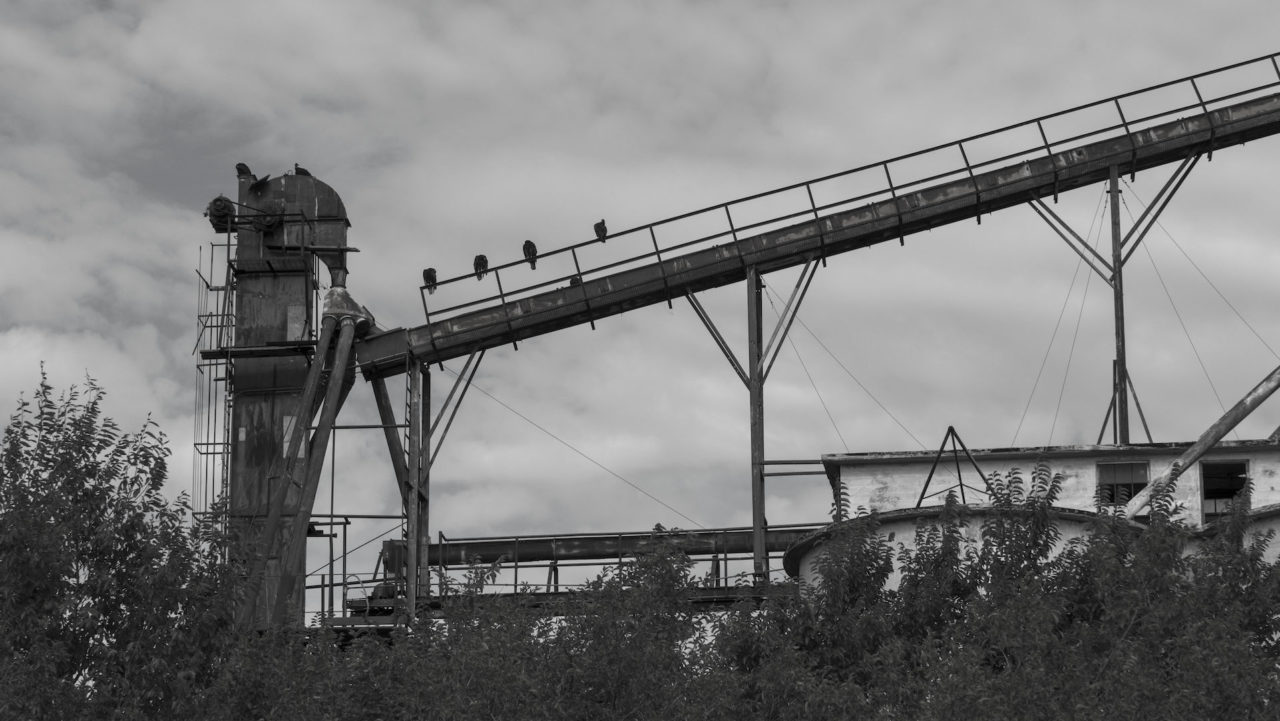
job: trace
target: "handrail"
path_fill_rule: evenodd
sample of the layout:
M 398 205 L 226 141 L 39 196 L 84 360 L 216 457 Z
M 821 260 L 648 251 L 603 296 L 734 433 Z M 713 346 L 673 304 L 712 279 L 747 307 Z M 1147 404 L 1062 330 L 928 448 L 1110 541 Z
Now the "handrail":
M 652 242 L 652 249 L 635 256 L 585 270 L 576 267 L 574 275 L 564 276 L 428 312 L 424 285 L 420 289 L 429 323 L 447 320 L 465 311 L 497 302 L 504 303 L 565 283 L 597 276 L 624 265 L 651 260 L 671 260 L 680 251 L 799 218 L 882 197 L 896 197 L 908 190 L 951 177 L 972 177 L 975 171 L 1033 155 L 1088 138 L 1104 139 L 1112 134 L 1131 134 L 1153 123 L 1185 113 L 1205 114 L 1224 103 L 1280 87 L 1280 53 L 1274 53 L 1107 98 L 891 158 L 723 202 L 617 232 L 600 239 L 582 241 L 539 254 L 539 259 L 576 252 L 599 243 L 643 234 L 646 245 Z M 805 188 L 809 202 L 797 203 L 797 210 L 739 226 L 733 220 L 733 211 L 757 200 L 778 196 Z M 1276 80 L 1208 97 L 1197 81 L 1265 63 L 1269 64 Z M 812 202 L 814 187 L 870 171 L 883 173 L 888 184 L 866 193 L 840 197 L 821 204 Z M 953 169 L 895 183 L 890 172 L 890 165 L 953 149 L 958 152 L 960 161 Z M 1119 121 L 1079 134 L 1056 137 L 1046 129 L 1046 122 L 1105 106 L 1114 110 Z M 1184 84 L 1189 92 L 1188 102 L 1169 109 L 1127 119 L 1122 102 Z M 729 225 L 720 231 L 660 248 L 657 232 L 682 221 L 711 214 Z M 974 143 L 1034 127 L 1039 142 L 971 164 L 969 154 Z M 436 290 L 474 277 L 474 273 L 466 273 L 439 281 Z M 494 272 L 524 264 L 528 261 L 522 258 L 489 268 Z

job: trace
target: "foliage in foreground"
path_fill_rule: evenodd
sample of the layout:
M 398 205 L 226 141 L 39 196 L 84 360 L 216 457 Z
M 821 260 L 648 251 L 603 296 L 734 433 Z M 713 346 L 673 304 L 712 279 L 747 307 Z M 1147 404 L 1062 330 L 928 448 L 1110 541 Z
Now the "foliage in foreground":
M 6 427 L 0 449 L 0 718 L 72 718 L 84 715 L 146 716 L 173 707 L 217 667 L 219 645 L 225 637 L 229 588 L 214 528 L 190 522 L 184 498 L 172 505 L 163 493 L 168 453 L 164 437 L 149 420 L 137 433 L 124 433 L 100 412 L 104 392 L 93 382 L 57 397 L 43 378 L 30 401 L 22 401 Z
M 979 525 L 952 498 L 934 525 L 920 528 L 912 551 L 884 540 L 872 515 L 841 524 L 824 545 L 823 584 L 770 601 L 704 614 L 688 601 L 696 580 L 686 557 L 663 546 L 595 580 L 592 592 L 552 606 L 532 596 L 484 600 L 472 590 L 447 606 L 445 615 L 384 637 L 362 637 L 340 647 L 327 632 L 292 629 L 259 635 L 234 635 L 226 625 L 234 587 L 217 561 L 219 539 L 159 496 L 166 451 L 152 428 L 123 436 L 97 413 L 101 394 L 95 387 L 56 399 L 43 383 L 31 404 L 23 404 L 5 432 L 0 496 L 0 717 L 252 719 L 474 719 L 869 718 L 1273 718 L 1279 698 L 1280 572 L 1263 558 L 1268 539 L 1246 539 L 1240 514 L 1195 553 L 1184 553 L 1191 534 L 1176 520 L 1167 495 L 1154 498 L 1149 529 L 1139 534 L 1124 520 L 1101 515 L 1085 538 L 1064 543 L 1049 511 L 1058 483 L 1039 467 L 1026 485 L 1018 476 L 996 479 L 992 513 Z M 885 586 L 895 568 L 902 575 L 896 589 Z

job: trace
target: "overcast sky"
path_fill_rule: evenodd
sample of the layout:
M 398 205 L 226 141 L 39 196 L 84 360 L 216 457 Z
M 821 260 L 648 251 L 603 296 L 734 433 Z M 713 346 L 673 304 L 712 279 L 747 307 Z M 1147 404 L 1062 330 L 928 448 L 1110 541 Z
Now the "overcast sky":
M 335 2 L 18 2 L 0 5 L 0 342 L 0 400 L 10 404 L 36 384 L 41 360 L 58 388 L 93 375 L 109 392 L 108 412 L 128 429 L 151 413 L 173 442 L 173 493 L 190 488 L 197 258 L 213 235 L 201 212 L 214 195 L 235 195 L 235 162 L 277 176 L 300 162 L 341 194 L 353 224 L 350 291 L 385 327 L 421 324 L 420 269 L 435 265 L 443 277 L 465 272 L 478 251 L 497 263 L 516 259 L 526 237 L 545 250 L 585 240 L 601 216 L 617 230 L 889 157 L 1279 50 L 1280 5 L 1258 2 Z M 970 447 L 1091 442 L 1109 399 L 1111 306 L 1096 278 L 1085 292 L 1074 254 L 1025 206 L 836 258 L 820 271 L 767 387 L 767 457 L 815 459 L 823 453 L 934 448 L 953 424 Z M 456 536 L 750 524 L 746 393 L 686 303 L 652 307 L 489 352 L 475 384 L 564 443 L 477 391 L 470 393 L 433 472 L 433 530 Z M 1278 139 L 1262 139 L 1200 163 L 1128 269 L 1131 373 L 1157 440 L 1191 440 L 1276 365 L 1280 326 L 1275 310 Z M 338 511 L 393 513 L 398 503 L 380 435 L 344 430 L 337 443 Z M 830 503 L 824 479 L 779 480 L 769 485 L 768 514 L 772 523 L 822 520 Z M 740 284 L 704 294 L 704 302 L 734 347 L 745 350 L 744 287 Z M 1096 214 L 1101 186 L 1064 195 L 1058 210 L 1084 235 Z M 1135 214 L 1172 169 L 1140 175 L 1125 196 Z M 1266 436 L 1280 423 L 1275 402 L 1241 426 L 1241 438 Z M 373 421 L 371 396 L 361 381 L 343 415 L 345 423 Z M 784 271 L 765 280 L 784 299 L 796 276 Z M 450 376 L 435 372 L 435 398 L 443 398 Z M 646 490 L 683 516 L 625 485 L 615 474 Z

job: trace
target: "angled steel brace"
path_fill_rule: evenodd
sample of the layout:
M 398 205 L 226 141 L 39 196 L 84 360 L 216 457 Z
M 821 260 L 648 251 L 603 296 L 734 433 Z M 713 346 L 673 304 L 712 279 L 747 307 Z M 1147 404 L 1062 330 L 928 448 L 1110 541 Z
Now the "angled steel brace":
M 735 372 L 745 386 L 750 386 L 750 380 L 748 375 L 701 304 L 692 292 L 685 296 L 692 307 Z
M 405 459 L 404 447 L 397 430 L 400 426 L 396 421 L 384 378 L 376 377 L 371 380 L 375 401 L 382 425 L 389 453 L 403 501 L 406 507 L 412 498 L 412 488 Z
M 302 485 L 298 511 L 292 519 L 290 542 L 286 549 L 279 589 L 277 593 L 272 617 L 274 623 L 280 624 L 288 610 L 289 598 L 297 578 L 292 569 L 305 555 L 305 537 L 318 486 L 329 438 L 338 412 L 351 386 L 345 382 L 349 371 L 354 372 L 353 347 L 356 329 L 356 319 L 349 316 L 341 318 L 339 334 L 335 344 L 332 371 L 319 421 L 310 441 L 306 462 L 306 475 Z
M 1105 432 L 1110 422 L 1116 406 L 1116 400 L 1114 390 L 1111 396 L 1107 410 L 1104 417 L 1096 444 L 1100 445 L 1105 435 Z
M 928 495 L 928 490 L 933 477 L 942 458 L 946 451 L 946 446 L 949 440 L 953 446 L 951 450 L 956 466 L 957 482 L 960 490 L 961 502 L 966 503 L 964 492 L 965 487 L 961 470 L 959 454 L 961 449 L 977 474 L 982 479 L 988 495 L 991 491 L 990 483 L 967 447 L 952 426 L 948 426 L 947 431 L 937 452 L 918 499 L 916 508 L 920 508 L 924 500 L 940 493 L 950 490 L 950 487 Z
M 430 424 L 429 433 L 434 435 L 451 404 L 465 377 L 474 375 L 473 363 L 478 366 L 479 358 L 483 358 L 484 350 L 472 352 L 467 358 L 462 371 L 457 376 L 434 421 Z M 469 387 L 469 378 L 466 382 Z
M 762 378 L 766 380 L 777 357 L 788 332 L 798 313 L 798 309 L 810 285 L 818 267 L 818 262 L 814 259 L 810 259 L 803 267 L 799 278 L 786 304 L 775 328 L 763 352 L 761 360 L 762 366 Z
M 427 470 L 434 465 L 435 460 L 443 445 L 444 441 L 476 373 L 485 353 L 483 349 L 471 354 L 468 358 L 463 370 L 456 378 L 452 388 L 434 423 L 431 424 L 428 436 L 436 438 L 434 449 L 430 451 L 424 465 Z M 437 438 L 435 432 L 448 407 L 449 413 L 445 426 Z M 455 403 L 449 408 L 449 403 L 460 386 L 461 390 Z M 424 452 L 428 450 L 430 443 L 425 443 Z
M 1095 249 L 1086 242 L 1044 202 L 1038 198 L 1030 202 L 1031 206 L 1037 213 L 1082 260 L 1109 285 L 1112 285 L 1113 270 L 1111 264 Z M 1101 270 L 1080 248 L 1088 251 L 1106 271 Z
M 1178 190 L 1200 158 L 1199 154 L 1187 156 L 1166 182 L 1152 202 L 1143 212 L 1130 230 L 1124 237 L 1121 246 L 1132 244 L 1122 258 L 1122 265 L 1127 262 Z
M 1139 415 L 1148 444 L 1154 442 L 1148 425 L 1134 386 L 1131 377 L 1126 378 L 1128 384 L 1131 398 L 1132 398 Z
M 1133 496 L 1126 506 L 1124 514 L 1131 519 L 1148 505 L 1153 491 L 1177 479 L 1184 470 L 1199 460 L 1202 456 L 1280 387 L 1280 366 L 1272 371 L 1238 402 L 1206 430 L 1196 442 L 1190 447 L 1171 465 L 1170 469 L 1163 473 L 1142 490 Z

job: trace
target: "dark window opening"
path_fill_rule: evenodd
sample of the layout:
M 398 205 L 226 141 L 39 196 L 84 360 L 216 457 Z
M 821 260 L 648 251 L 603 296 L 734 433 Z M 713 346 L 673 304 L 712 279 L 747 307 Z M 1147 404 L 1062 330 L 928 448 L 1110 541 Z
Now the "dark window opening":
M 1207 523 L 1215 519 L 1229 514 L 1236 496 L 1245 486 L 1247 479 L 1247 461 L 1214 461 L 1200 463 L 1203 505 L 1203 521 Z
M 1097 467 L 1097 491 L 1099 504 L 1106 506 L 1118 506 L 1126 504 L 1130 499 L 1146 487 L 1148 483 L 1148 462 L 1129 462 L 1127 463 L 1100 463 Z

